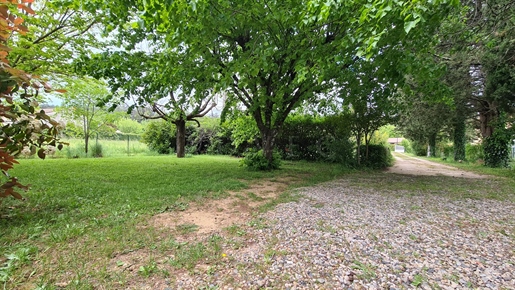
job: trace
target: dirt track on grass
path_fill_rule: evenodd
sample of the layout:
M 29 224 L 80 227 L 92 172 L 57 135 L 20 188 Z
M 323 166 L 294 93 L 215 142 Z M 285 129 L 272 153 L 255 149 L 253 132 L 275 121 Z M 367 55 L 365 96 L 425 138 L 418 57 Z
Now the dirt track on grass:
M 462 170 L 455 167 L 447 166 L 442 164 L 429 161 L 418 158 L 408 156 L 404 154 L 400 153 L 394 153 L 395 160 L 395 164 L 387 170 L 388 172 L 398 174 L 411 175 L 436 176 L 441 175 L 446 176 L 468 178 L 485 178 L 488 176 L 481 175 L 467 171 Z

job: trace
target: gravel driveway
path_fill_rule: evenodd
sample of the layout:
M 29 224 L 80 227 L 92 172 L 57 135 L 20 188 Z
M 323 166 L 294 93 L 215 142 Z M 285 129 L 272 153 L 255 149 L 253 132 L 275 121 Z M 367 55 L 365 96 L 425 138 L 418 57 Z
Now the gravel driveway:
M 242 237 L 235 237 L 231 244 L 226 244 L 226 261 L 205 271 L 197 271 L 180 275 L 174 279 L 174 289 L 415 289 L 515 289 L 515 202 L 490 199 L 467 198 L 468 194 L 480 194 L 484 188 L 495 188 L 495 181 L 482 179 L 466 179 L 447 177 L 418 177 L 385 173 L 375 173 L 370 176 L 361 176 L 297 190 L 301 197 L 298 201 L 279 205 L 273 210 L 258 216 L 245 227 L 246 234 Z M 450 182 L 460 182 L 463 192 L 447 192 L 445 185 Z M 420 187 L 410 188 L 410 183 Z
M 303 196 L 300 201 L 283 204 L 259 217 L 252 225 L 246 228 L 247 233 L 241 241 L 244 245 L 235 249 L 227 250 L 227 262 L 208 271 L 191 275 L 186 273 L 177 279 L 175 286 L 181 289 L 303 289 L 441 289 L 515 289 L 515 260 L 514 256 L 515 226 L 515 203 L 503 201 L 447 198 L 443 195 L 417 194 L 410 191 L 399 191 L 368 189 L 348 184 L 345 179 L 320 186 L 302 189 L 298 193 Z
M 485 176 L 462 170 L 455 167 L 448 166 L 419 158 L 415 157 L 412 157 L 402 153 L 398 153 L 394 152 L 393 155 L 395 159 L 395 164 L 387 170 L 392 173 L 403 174 L 407 174 L 421 176 L 436 176 L 441 175 L 454 177 L 475 178 L 485 178 Z

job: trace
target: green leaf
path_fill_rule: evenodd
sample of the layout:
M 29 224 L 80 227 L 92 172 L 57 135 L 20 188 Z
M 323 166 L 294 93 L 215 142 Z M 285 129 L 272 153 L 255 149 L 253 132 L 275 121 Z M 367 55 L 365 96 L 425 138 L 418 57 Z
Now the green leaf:
M 420 18 L 416 19 L 412 21 L 409 21 L 404 23 L 404 29 L 407 35 L 411 30 L 412 29 L 413 29 L 420 20 Z

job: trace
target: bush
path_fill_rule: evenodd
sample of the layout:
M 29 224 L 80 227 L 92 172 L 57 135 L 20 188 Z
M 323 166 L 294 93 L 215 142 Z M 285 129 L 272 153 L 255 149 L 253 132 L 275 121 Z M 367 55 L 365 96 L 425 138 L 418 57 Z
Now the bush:
M 497 128 L 492 135 L 484 139 L 483 144 L 484 157 L 485 165 L 489 167 L 509 167 L 510 151 L 510 145 L 512 137 L 508 130 L 505 130 L 504 128 Z
M 176 142 L 175 134 L 176 130 L 175 126 L 171 122 L 167 122 L 163 120 L 157 120 L 159 121 L 149 122 L 141 138 L 141 142 L 147 144 L 150 150 L 156 151 L 160 154 L 169 154 L 173 152 L 173 148 L 175 148 Z
M 203 153 L 231 155 L 235 149 L 231 144 L 230 131 L 224 130 L 219 126 L 203 127 L 197 127 L 189 123 L 186 127 L 186 153 L 191 154 L 205 154 Z M 141 137 L 140 141 L 148 145 L 149 149 L 160 154 L 171 154 L 176 151 L 176 126 L 170 122 L 166 122 L 163 120 L 148 122 L 145 130 Z
M 414 141 L 411 143 L 413 152 L 416 156 L 427 156 L 427 144 L 423 142 L 418 141 Z
M 92 156 L 98 158 L 103 157 L 103 152 L 102 145 L 100 144 L 95 144 L 91 146 L 90 149 Z
M 368 145 L 368 158 L 366 158 L 366 146 L 363 144 L 360 148 L 360 153 L 362 162 L 361 163 L 362 166 L 374 169 L 380 169 L 388 167 L 393 164 L 393 157 L 388 147 L 381 145 Z
M 347 163 L 348 159 L 348 153 L 352 151 L 353 145 L 349 140 L 350 134 L 350 130 L 345 118 L 340 115 L 321 117 L 315 117 L 307 115 L 291 115 L 285 122 L 283 127 L 276 140 L 276 147 L 282 155 L 284 159 L 291 160 L 328 161 L 342 163 Z
M 454 159 L 454 146 L 451 144 L 443 144 L 441 147 L 441 155 L 444 155 L 441 157 L 452 159 Z
M 404 147 L 405 151 L 405 153 L 414 153 L 414 151 L 412 147 L 412 143 L 407 139 L 403 139 L 400 144 L 400 145 Z
M 326 156 L 326 161 L 337 163 L 341 164 L 348 167 L 354 167 L 356 162 L 354 155 L 354 143 L 348 138 L 345 139 L 337 140 L 327 142 L 326 147 L 328 152 Z
M 483 160 L 484 158 L 483 149 L 481 145 L 470 144 L 466 144 L 466 158 L 468 161 L 475 162 L 479 160 Z
M 210 144 L 208 148 L 207 147 L 207 152 L 208 154 L 217 155 L 235 155 L 234 152 L 235 152 L 234 147 L 231 143 L 230 137 L 227 137 L 221 134 L 217 134 L 213 136 L 212 136 L 210 140 Z
M 244 156 L 244 157 L 241 161 L 242 164 L 251 170 L 257 170 L 261 171 L 278 169 L 281 164 L 281 158 L 280 154 L 274 151 L 272 161 L 267 160 L 264 155 L 263 150 L 256 151 L 254 150 L 249 150 Z

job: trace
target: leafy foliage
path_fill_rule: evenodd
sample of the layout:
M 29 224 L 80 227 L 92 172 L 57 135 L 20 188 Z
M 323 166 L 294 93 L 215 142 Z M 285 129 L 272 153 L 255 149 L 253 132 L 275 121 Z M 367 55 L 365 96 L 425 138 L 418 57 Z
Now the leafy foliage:
M 103 157 L 103 148 L 101 144 L 95 144 L 91 146 L 91 153 L 93 157 L 98 157 L 96 158 Z
M 375 169 L 380 169 L 388 167 L 393 164 L 393 157 L 388 147 L 382 145 L 378 145 L 372 144 L 368 146 L 368 158 L 365 153 L 366 151 L 362 144 L 362 148 L 363 147 L 360 151 L 362 155 L 361 158 L 362 162 L 362 166 Z
M 258 143 L 260 139 L 259 131 L 252 117 L 248 116 L 238 113 L 233 116 L 221 124 L 230 133 L 231 144 L 236 148 L 234 149 L 239 150 L 243 147 L 244 151 L 249 144 Z
M 466 127 L 465 120 L 461 119 L 456 121 L 456 123 L 454 127 L 454 160 L 457 161 L 462 161 L 466 160 Z
M 347 120 L 343 115 L 328 116 L 322 117 L 315 117 L 308 115 L 292 115 L 287 118 L 283 127 L 277 138 L 277 149 L 281 152 L 284 159 L 291 160 L 325 161 L 336 162 L 349 165 L 352 163 L 352 158 L 354 146 L 350 139 L 350 132 Z
M 404 139 L 402 140 L 400 145 L 404 147 L 405 148 L 405 152 L 408 153 L 414 153 L 413 147 L 411 146 L 413 146 L 411 141 L 407 139 Z
M 416 140 L 413 140 L 411 143 L 411 147 L 413 151 L 413 153 L 417 156 L 426 156 L 427 154 L 427 143 Z
M 38 93 L 40 89 L 51 90 L 48 85 L 22 70 L 12 67 L 9 63 L 8 59 L 10 48 L 4 44 L 12 37 L 14 32 L 18 32 L 22 35 L 28 31 L 22 24 L 24 20 L 11 12 L 7 4 L 13 2 L 2 0 L 0 4 L 0 58 L 1 67 L 0 72 L 0 169 L 2 174 L 0 190 L 0 198 L 11 196 L 19 199 L 23 198 L 14 188 L 25 189 L 29 188 L 19 183 L 16 177 L 11 177 L 8 172 L 16 162 L 15 157 L 20 154 L 35 155 L 43 159 L 57 149 L 61 149 L 63 145 L 57 141 L 59 123 L 52 119 L 42 110 L 38 111 Z M 18 8 L 30 14 L 34 13 L 29 5 L 33 1 L 25 0 L 19 2 Z
M 241 164 L 245 166 L 251 170 L 264 171 L 278 169 L 281 164 L 281 157 L 278 152 L 274 152 L 272 161 L 265 157 L 263 150 L 256 151 L 254 150 L 250 150 L 243 156 L 245 157 L 241 160 Z
M 472 162 L 481 161 L 479 160 L 484 160 L 484 151 L 482 147 L 482 145 L 468 144 L 466 146 L 466 151 L 467 161 Z
M 106 46 L 105 41 L 98 36 L 101 23 L 105 23 L 105 13 L 88 12 L 83 8 L 87 5 L 79 5 L 78 1 L 60 0 L 50 1 L 19 1 L 30 3 L 16 14 L 22 16 L 27 13 L 33 12 L 31 8 L 37 7 L 37 13 L 26 19 L 24 23 L 28 29 L 24 34 L 9 39 L 8 44 L 12 49 L 9 55 L 9 61 L 12 66 L 37 75 L 55 80 L 70 75 L 71 67 L 71 60 L 83 52 L 92 49 L 98 49 Z M 6 1 L 13 3 L 18 1 Z
M 146 127 L 141 139 L 142 142 L 147 144 L 151 150 L 155 150 L 160 154 L 171 154 L 175 144 L 175 131 L 172 123 L 162 120 L 158 120 L 160 121 L 149 122 Z
M 424 1 L 420 2 L 384 1 L 369 3 L 361 0 L 349 1 L 303 1 L 299 0 L 277 1 L 236 1 L 228 0 L 206 1 L 192 1 L 182 0 L 170 2 L 161 0 L 142 1 L 112 0 L 98 3 L 109 12 L 113 24 L 110 30 L 116 30 L 121 42 L 131 49 L 145 40 L 158 40 L 153 46 L 169 48 L 166 56 L 152 62 L 172 72 L 158 74 L 158 78 L 173 78 L 184 84 L 193 80 L 202 90 L 214 85 L 216 91 L 222 91 L 227 94 L 226 107 L 244 109 L 254 120 L 260 133 L 261 141 L 266 158 L 271 160 L 276 138 L 289 114 L 303 103 L 315 101 L 335 86 L 332 80 L 341 75 L 349 76 L 351 81 L 356 75 L 342 73 L 358 70 L 353 66 L 360 58 L 374 61 L 373 66 L 383 79 L 398 78 L 410 64 L 401 61 L 410 51 L 423 48 L 425 43 L 432 38 L 432 32 L 452 4 L 456 4 L 455 0 Z M 400 62 L 407 67 L 396 66 Z
M 186 122 L 190 121 L 199 124 L 197 119 L 204 116 L 215 107 L 213 86 L 215 85 L 204 79 L 212 79 L 196 73 L 202 65 L 180 53 L 181 49 L 163 49 L 165 43 L 158 35 L 154 35 L 152 45 L 154 49 L 144 52 L 137 49 L 128 49 L 129 51 L 106 52 L 89 56 L 84 55 L 75 65 L 78 72 L 91 75 L 99 79 L 106 79 L 113 95 L 108 95 L 102 99 L 104 105 L 110 104 L 112 111 L 124 101 L 130 101 L 132 105 L 128 106 L 128 114 L 135 110 L 146 119 L 162 119 L 175 124 L 177 131 L 176 146 L 177 157 L 185 157 L 186 135 Z
M 140 135 L 143 133 L 144 129 L 144 125 L 141 123 L 132 119 L 124 117 L 119 119 L 114 122 L 114 124 L 119 131 L 123 133 L 119 133 L 121 134 L 125 134 Z
M 85 144 L 84 152 L 88 154 L 90 137 L 100 133 L 104 135 L 113 135 L 115 131 L 114 123 L 120 115 L 112 113 L 108 114 L 107 110 L 98 106 L 98 102 L 110 94 L 105 85 L 101 82 L 91 78 L 69 78 L 67 85 L 68 91 L 62 95 L 63 102 L 58 109 L 59 113 L 75 122 L 74 129 L 79 131 L 77 133 L 84 138 Z
M 515 2 L 504 0 L 488 0 L 486 1 L 464 1 L 463 5 L 442 22 L 439 31 L 435 36 L 433 60 L 446 69 L 442 79 L 444 84 L 452 90 L 451 97 L 456 108 L 456 115 L 454 121 L 456 160 L 464 160 L 465 150 L 463 136 L 463 123 L 468 119 L 473 119 L 477 125 L 484 143 L 491 143 L 483 149 L 490 150 L 498 146 L 505 147 L 499 143 L 503 138 L 494 137 L 495 141 L 487 141 L 497 128 L 496 121 L 504 113 L 513 114 L 515 101 L 515 64 L 513 60 L 515 56 L 515 33 Z M 494 152 L 485 152 L 485 158 L 489 158 Z M 502 164 L 496 161 L 491 164 Z
M 513 137 L 513 133 L 512 129 L 506 129 L 504 123 L 504 117 L 501 117 L 497 122 L 496 127 L 492 135 L 484 139 L 483 143 L 484 155 L 484 161 L 486 166 L 491 167 L 508 167 L 509 163 L 510 153 L 510 147 Z

